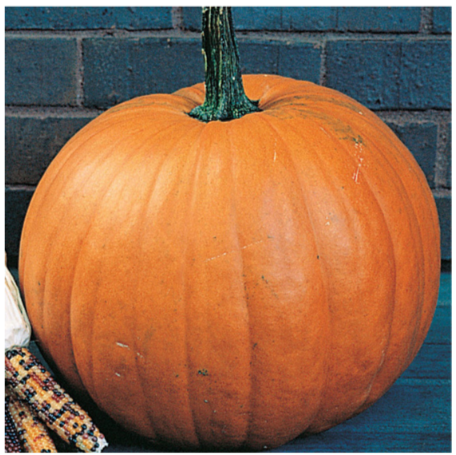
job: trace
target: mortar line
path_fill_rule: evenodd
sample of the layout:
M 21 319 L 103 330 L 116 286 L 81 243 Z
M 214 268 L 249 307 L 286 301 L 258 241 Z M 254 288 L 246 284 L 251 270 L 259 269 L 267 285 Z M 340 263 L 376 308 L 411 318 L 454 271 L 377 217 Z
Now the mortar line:
M 292 39 L 299 42 L 320 41 L 323 36 L 329 41 L 346 40 L 379 40 L 383 41 L 400 40 L 432 41 L 436 40 L 451 41 L 451 34 L 437 34 L 413 32 L 383 32 L 341 31 L 301 31 L 271 30 L 237 30 L 237 40 L 259 40 L 285 41 Z M 61 30 L 40 30 L 36 29 L 10 30 L 5 31 L 5 38 L 12 37 L 35 38 L 41 37 L 56 38 L 104 38 L 108 39 L 131 38 L 161 38 L 200 39 L 201 32 L 185 30 L 180 28 L 166 29 L 131 30 L 123 29 Z
M 431 34 L 433 26 L 433 11 L 431 7 L 421 7 L 421 17 L 419 29 L 419 33 L 429 35 L 427 34 Z
M 47 106 L 39 105 L 35 106 L 31 105 L 5 105 L 5 116 L 25 117 L 32 116 L 36 117 L 45 116 L 59 116 L 68 117 L 95 116 L 100 114 L 108 108 L 92 108 L 84 106 Z M 434 109 L 420 110 L 408 109 L 386 110 L 371 110 L 384 121 L 400 124 L 409 123 L 419 123 L 432 122 L 434 123 L 451 121 L 451 109 Z
M 72 107 L 66 106 L 27 106 L 7 105 L 5 108 L 5 117 L 35 117 L 35 118 L 52 117 L 77 118 L 91 116 L 96 117 L 107 109 L 88 108 L 83 106 L 76 106 Z
M 327 67 L 326 63 L 327 59 L 327 40 L 323 38 L 321 42 L 321 51 L 320 58 L 321 56 L 320 65 L 320 75 L 319 82 L 320 80 L 320 85 L 325 86 L 326 86 L 327 80 Z
M 79 107 L 83 107 L 84 101 L 84 91 L 83 87 L 84 79 L 83 56 L 83 49 L 82 38 L 78 37 L 76 41 L 77 43 L 76 79 L 76 105 Z
M 173 29 L 182 30 L 183 30 L 184 26 L 183 21 L 183 8 L 181 7 L 172 7 L 171 13 Z
M 436 189 L 448 188 L 447 175 L 450 162 L 450 156 L 451 152 L 448 147 L 449 143 L 450 126 L 449 121 L 445 119 L 441 119 L 437 124 L 437 141 L 436 148 L 435 167 L 434 184 Z

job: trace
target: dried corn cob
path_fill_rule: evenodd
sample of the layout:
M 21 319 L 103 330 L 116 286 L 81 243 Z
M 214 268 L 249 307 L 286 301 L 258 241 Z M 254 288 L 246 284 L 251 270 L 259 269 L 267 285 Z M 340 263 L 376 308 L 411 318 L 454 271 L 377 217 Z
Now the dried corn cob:
M 18 399 L 10 392 L 6 391 L 9 399 L 8 402 L 8 409 L 17 430 L 18 437 L 21 444 L 25 451 L 31 453 L 56 453 L 57 450 L 44 425 L 31 411 L 27 405 L 27 404 Z
M 9 406 L 10 396 L 6 394 L 5 397 L 5 453 L 21 453 L 22 451 L 17 432 L 16 427 L 13 420 L 9 410 Z
M 104 437 L 87 414 L 61 387 L 33 354 L 26 348 L 13 348 L 6 352 L 5 359 L 5 376 L 10 386 L 17 396 L 26 402 L 35 414 L 43 420 L 49 428 L 53 430 L 66 442 L 74 445 L 83 452 L 99 452 L 108 445 Z

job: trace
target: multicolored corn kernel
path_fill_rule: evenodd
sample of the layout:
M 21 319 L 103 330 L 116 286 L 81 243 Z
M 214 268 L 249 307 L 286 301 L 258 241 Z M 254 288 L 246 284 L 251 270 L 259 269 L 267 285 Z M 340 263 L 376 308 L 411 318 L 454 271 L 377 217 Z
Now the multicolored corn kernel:
M 30 410 L 26 403 L 17 398 L 7 390 L 8 398 L 8 409 L 15 426 L 20 443 L 26 452 L 33 453 L 56 453 L 57 450 L 44 425 Z
M 83 452 L 100 452 L 108 445 L 104 436 L 95 425 L 88 415 L 63 389 L 35 356 L 26 348 L 15 348 L 6 352 L 5 359 L 5 377 L 9 385 L 19 398 L 25 401 L 37 416 L 64 441 L 75 446 Z
M 15 425 L 9 410 L 9 403 L 10 399 L 9 395 L 5 395 L 5 453 L 21 453 L 22 449 L 20 444 L 19 439 Z

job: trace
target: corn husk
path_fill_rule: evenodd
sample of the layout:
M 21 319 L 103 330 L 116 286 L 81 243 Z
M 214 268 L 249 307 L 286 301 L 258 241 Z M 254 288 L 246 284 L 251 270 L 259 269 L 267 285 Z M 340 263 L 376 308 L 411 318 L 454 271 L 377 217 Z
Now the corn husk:
M 6 264 L 6 254 L 5 256 L 5 351 L 6 351 L 14 347 L 27 347 L 30 342 L 31 334 L 31 325 L 21 298 L 20 292 Z

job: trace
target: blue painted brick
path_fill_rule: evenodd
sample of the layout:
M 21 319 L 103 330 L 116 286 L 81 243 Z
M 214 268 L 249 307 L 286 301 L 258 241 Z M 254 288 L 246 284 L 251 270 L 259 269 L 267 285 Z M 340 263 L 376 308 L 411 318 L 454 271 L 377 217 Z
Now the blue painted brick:
M 233 21 L 236 29 L 241 30 L 269 30 L 312 31 L 334 30 L 336 25 L 336 14 L 337 8 L 320 7 L 233 7 Z
M 301 31 L 327 31 L 336 29 L 337 15 L 338 8 L 332 7 L 286 7 L 282 9 L 282 30 Z
M 201 51 L 200 39 L 152 38 L 89 38 L 83 40 L 85 102 L 86 106 L 105 108 L 134 97 L 151 93 L 168 93 L 204 80 L 204 63 Z
M 233 23 L 236 30 L 280 30 L 282 27 L 282 8 L 272 7 L 232 7 Z M 184 28 L 194 30 L 201 30 L 201 8 L 192 7 L 183 8 L 183 22 Z
M 338 17 L 337 29 L 341 31 L 374 32 L 419 32 L 421 17 L 421 8 L 417 7 L 342 7 L 337 9 Z
M 67 118 L 49 117 L 42 118 L 32 117 L 15 117 L 7 115 L 5 119 L 5 180 L 7 184 L 19 184 L 36 185 L 54 157 L 69 139 L 95 116 L 71 117 Z
M 290 77 L 300 80 L 305 80 L 316 83 L 319 83 L 320 79 L 321 55 L 321 49 L 312 43 L 301 43 L 290 41 L 281 44 L 279 48 L 279 73 L 281 76 Z
M 402 43 L 401 70 L 399 81 L 400 87 L 400 95 L 399 104 L 401 108 L 424 109 L 436 108 L 443 109 L 451 109 L 451 40 L 436 40 L 410 41 Z
M 417 7 L 396 7 L 392 8 L 382 7 L 345 7 L 341 8 L 333 7 L 233 7 L 233 19 L 236 30 L 284 30 L 307 31 L 330 31 L 328 30 L 375 32 L 419 32 L 421 18 L 421 9 Z M 201 23 L 201 8 L 184 8 L 184 27 L 199 30 Z
M 95 7 L 6 7 L 5 12 L 5 26 L 7 30 L 31 29 L 36 30 L 75 30 L 98 29 L 108 29 L 113 28 L 134 30 L 143 29 L 155 29 L 172 28 L 172 16 L 170 7 L 119 7 L 115 8 Z
M 435 197 L 439 218 L 441 234 L 441 252 L 442 260 L 451 260 L 451 195 L 443 194 L 444 195 L 438 194 Z
M 383 41 L 373 40 L 341 40 L 328 42 L 326 63 L 327 67 L 326 81 L 328 85 L 351 96 L 372 109 L 427 109 L 432 108 L 451 109 L 451 40 L 416 40 L 387 40 Z
M 264 73 L 271 74 L 278 74 L 279 52 L 279 46 L 272 41 L 253 40 L 245 41 L 239 40 L 239 47 L 241 70 L 242 74 L 260 74 Z
M 386 109 L 397 108 L 399 92 L 397 81 L 400 68 L 401 44 L 396 41 L 368 41 L 339 40 L 327 42 L 326 71 L 326 84 L 330 87 L 340 91 L 352 97 L 363 104 L 372 109 Z
M 434 7 L 433 10 L 433 26 L 432 31 L 438 34 L 451 33 L 451 7 Z
M 77 56 L 77 49 L 76 40 L 71 38 L 41 38 L 7 37 L 5 44 L 5 103 L 12 105 L 76 105 L 76 93 L 77 83 L 76 78 Z
M 5 249 L 8 256 L 17 256 L 19 252 L 19 246 L 21 233 L 24 219 L 33 193 L 33 189 L 20 188 L 18 189 L 6 187 L 5 190 Z
M 333 30 L 336 28 L 337 12 L 337 8 L 326 7 L 233 7 L 233 22 L 236 30 L 260 30 L 319 31 Z M 196 30 L 201 30 L 201 8 L 191 7 L 183 7 L 183 25 L 185 29 Z
M 272 7 L 234 7 L 232 11 L 235 28 L 239 30 L 281 30 L 281 22 L 282 8 Z
M 201 7 L 182 7 L 182 28 L 189 30 L 194 30 L 201 31 L 202 13 Z
M 321 50 L 311 43 L 307 43 L 290 41 L 286 42 L 279 41 L 253 40 L 245 41 L 239 40 L 239 47 L 241 67 L 242 74 L 259 74 L 263 73 L 272 74 L 279 74 L 283 76 L 310 81 L 317 83 L 320 76 Z
M 389 125 L 400 139 L 412 153 L 423 171 L 431 188 L 435 187 L 435 167 L 438 129 L 436 124 L 432 123 L 407 123 L 400 125 L 389 123 Z

